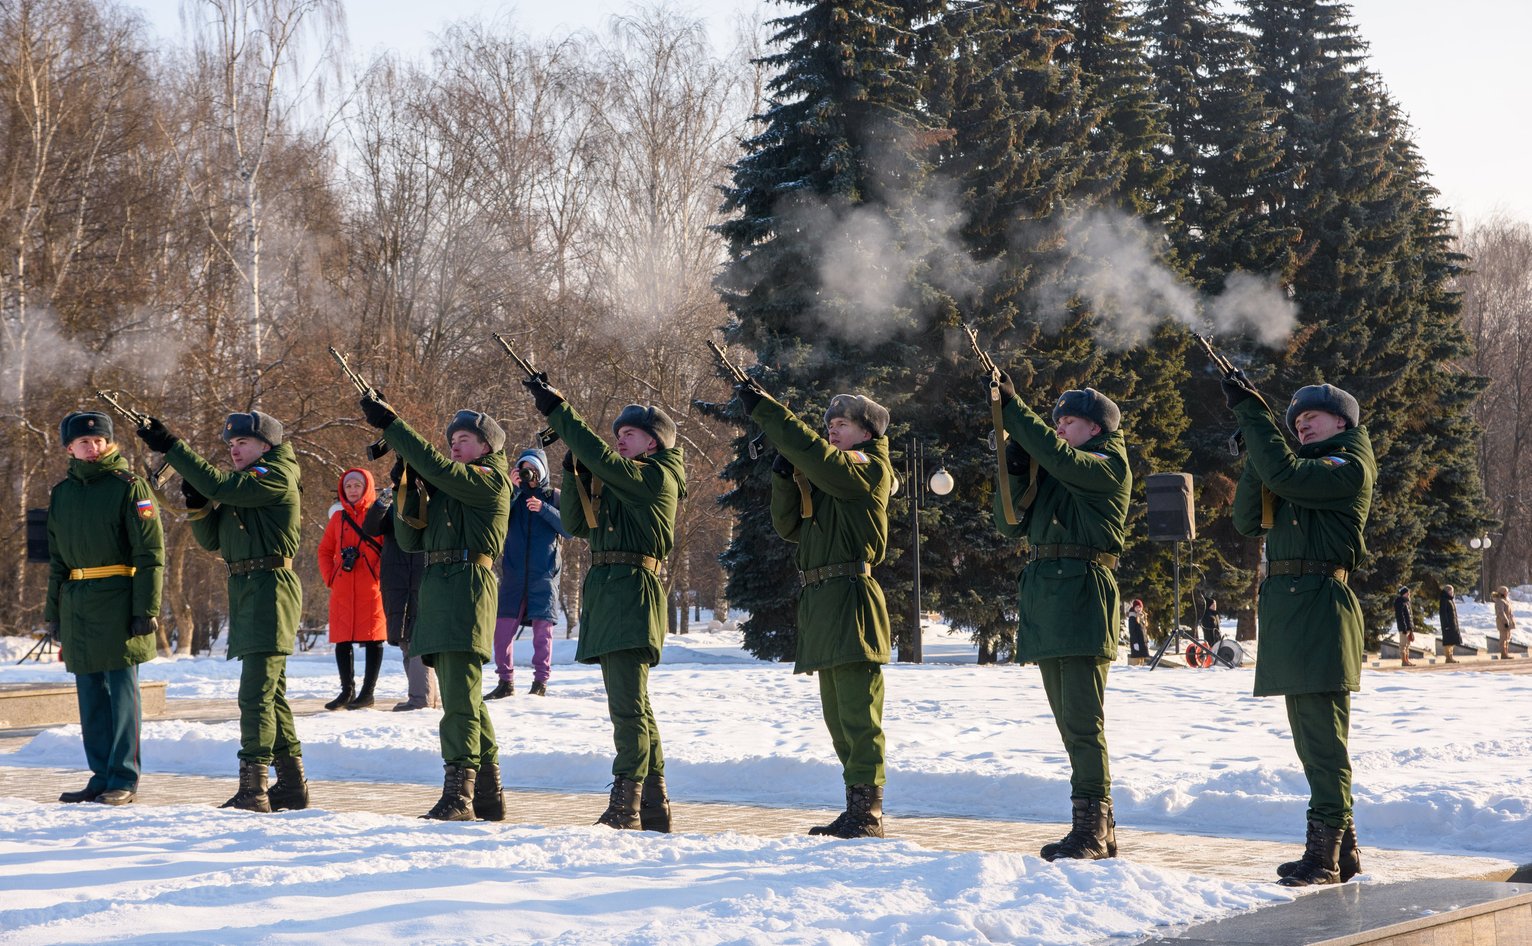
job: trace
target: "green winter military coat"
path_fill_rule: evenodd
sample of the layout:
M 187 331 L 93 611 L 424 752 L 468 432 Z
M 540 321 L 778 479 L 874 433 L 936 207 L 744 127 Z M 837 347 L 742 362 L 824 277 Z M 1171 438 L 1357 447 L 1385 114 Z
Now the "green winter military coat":
M 508 524 L 511 492 L 507 457 L 501 449 L 469 463 L 458 463 L 445 457 L 402 420 L 396 419 L 384 432 L 384 437 L 424 485 L 422 490 L 412 490 L 396 505 L 395 538 L 404 552 L 434 552 L 464 549 L 489 557 L 489 565 L 466 561 L 426 565 L 419 591 L 419 610 L 409 654 L 428 658 L 438 653 L 473 652 L 483 664 L 492 658 L 498 595 L 498 578 L 494 562 L 501 555 Z M 419 520 L 422 491 L 426 496 L 424 529 L 411 525 L 409 519 Z
M 1038 483 L 1034 502 L 1023 512 L 1020 501 L 1029 484 L 1028 476 L 1007 476 L 1019 522 L 1014 527 L 1005 523 L 998 493 L 994 502 L 994 519 L 1002 535 L 1025 538 L 1029 548 L 1058 544 L 1083 546 L 1119 556 L 1124 548 L 1127 510 L 1132 482 L 1124 439 L 1120 431 L 1103 432 L 1075 449 L 1055 434 L 1053 426 L 1014 397 L 1002 408 L 1005 430 L 1038 464 Z M 1119 590 L 1111 569 L 1076 557 L 1039 559 L 1023 569 L 1018 582 L 1019 621 L 1016 645 L 1017 662 L 1076 656 L 1116 658 L 1120 609 Z
M 70 673 L 83 674 L 122 669 L 155 657 L 155 635 L 132 636 L 128 629 L 133 617 L 158 615 L 165 561 L 162 523 L 147 482 L 132 473 L 125 458 L 115 449 L 92 463 L 70 458 L 67 477 L 52 490 L 48 520 L 50 567 L 44 618 L 59 623 L 64 662 Z M 69 580 L 71 569 L 127 564 L 136 569 L 135 575 Z
M 1265 537 L 1267 561 L 1308 560 L 1354 569 L 1367 555 L 1363 535 L 1376 475 L 1376 464 L 1366 428 L 1354 428 L 1329 439 L 1292 450 L 1274 419 L 1260 402 L 1252 398 L 1234 408 L 1247 445 L 1247 460 L 1235 493 L 1233 523 L 1242 534 Z M 1349 586 L 1325 574 L 1267 576 L 1259 593 L 1259 629 L 1254 691 L 1255 696 L 1358 691 L 1365 623 L 1360 604 Z M 1273 527 L 1262 530 L 1262 484 L 1274 495 Z
M 226 563 L 276 556 L 296 558 L 300 544 L 300 471 L 293 449 L 286 443 L 273 447 L 243 471 L 221 471 L 178 440 L 165 456 L 182 478 L 210 501 L 187 516 L 195 538 L 206 550 L 219 552 Z M 227 582 L 229 609 L 228 659 L 265 654 L 291 655 L 302 610 L 302 589 L 297 573 L 289 567 L 230 575 Z
M 800 491 L 794 478 L 772 474 L 771 518 L 775 529 L 786 540 L 797 544 L 796 562 L 800 571 L 861 561 L 876 568 L 886 557 L 889 525 L 887 507 L 894 480 L 886 437 L 876 437 L 845 452 L 836 448 L 781 404 L 769 398 L 762 400 L 750 415 L 781 454 L 809 481 L 812 515 L 804 519 Z M 882 588 L 871 575 L 846 575 L 804 586 L 797 611 L 795 673 L 808 673 L 850 663 L 867 662 L 883 664 L 890 660 L 890 620 Z
M 593 476 L 601 482 L 599 498 L 592 497 L 596 518 L 595 529 L 587 525 L 574 476 L 565 470 L 560 514 L 563 526 L 573 537 L 588 539 L 592 552 L 621 551 L 663 559 L 672 551 L 679 504 L 686 494 L 683 450 L 678 447 L 662 448 L 647 456 L 627 461 L 607 445 L 567 403 L 560 403 L 547 418 L 581 466 L 580 481 L 589 492 Z M 668 626 L 668 602 L 665 590 L 657 574 L 638 565 L 608 564 L 591 568 L 583 584 L 577 661 L 595 663 L 605 654 L 625 650 L 642 650 L 649 665 L 658 664 Z

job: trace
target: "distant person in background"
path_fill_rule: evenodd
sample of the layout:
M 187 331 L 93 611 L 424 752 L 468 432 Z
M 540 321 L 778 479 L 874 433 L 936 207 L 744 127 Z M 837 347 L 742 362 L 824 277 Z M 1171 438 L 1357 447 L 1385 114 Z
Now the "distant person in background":
M 1222 639 L 1220 627 L 1220 614 L 1216 598 L 1209 595 L 1201 619 L 1201 626 L 1205 642 L 1211 647 L 1216 646 Z
M 1135 599 L 1131 604 L 1127 617 L 1129 652 L 1128 661 L 1129 665 L 1143 665 L 1148 657 L 1147 628 L 1147 620 L 1144 603 L 1141 599 Z
M 376 497 L 372 476 L 367 470 L 356 468 L 345 471 L 338 486 L 339 508 L 331 515 L 317 551 L 320 576 L 329 590 L 329 640 L 334 646 L 341 687 L 338 697 L 324 705 L 327 710 L 357 710 L 373 706 L 374 688 L 381 667 L 386 626 L 380 591 L 380 541 L 365 531 L 363 522 Z M 364 680 L 359 692 L 355 686 L 353 645 L 360 644 L 365 652 Z
M 1492 592 L 1491 597 L 1495 605 L 1496 623 L 1500 645 L 1500 655 L 1503 659 L 1509 657 L 1509 644 L 1511 632 L 1517 626 L 1510 604 L 1508 587 L 1502 586 Z
M 1401 666 L 1413 666 L 1410 654 L 1410 647 L 1414 634 L 1414 625 L 1411 610 L 1411 595 L 1408 587 L 1401 587 L 1393 603 L 1401 657 Z
M 366 531 L 382 541 L 380 558 L 380 591 L 386 622 L 387 643 L 400 648 L 407 681 L 407 698 L 393 707 L 393 711 L 411 711 L 439 706 L 434 670 L 424 664 L 422 658 L 411 654 L 410 650 L 418 609 L 418 594 L 425 567 L 425 553 L 404 551 L 394 536 L 394 505 L 404 467 L 402 462 L 397 460 L 390 474 L 391 487 L 384 490 L 369 509 L 363 524 Z M 409 481 L 409 489 L 419 488 L 413 479 Z
M 133 473 L 114 442 L 111 417 L 97 412 L 71 412 L 60 423 L 60 437 L 69 458 L 67 476 L 52 489 L 48 521 L 50 569 L 44 615 L 53 637 L 61 643 L 65 668 L 74 675 L 85 756 L 92 775 L 83 789 L 62 792 L 60 802 L 123 805 L 134 801 L 140 773 L 141 703 L 137 665 L 154 657 L 164 561 L 162 523 L 147 481 Z
M 1462 643 L 1461 634 L 1454 597 L 1455 591 L 1453 585 L 1445 585 L 1441 591 L 1439 601 L 1439 615 L 1441 631 L 1441 638 L 1446 663 L 1455 663 L 1454 648 Z
M 500 699 L 514 694 L 513 646 L 522 626 L 532 627 L 532 680 L 530 695 L 544 696 L 551 669 L 551 644 L 561 563 L 560 539 L 571 537 L 562 525 L 560 508 L 561 491 L 551 487 L 545 451 L 535 448 L 523 449 L 516 463 L 505 548 L 502 559 L 494 646 L 498 684 L 484 699 Z

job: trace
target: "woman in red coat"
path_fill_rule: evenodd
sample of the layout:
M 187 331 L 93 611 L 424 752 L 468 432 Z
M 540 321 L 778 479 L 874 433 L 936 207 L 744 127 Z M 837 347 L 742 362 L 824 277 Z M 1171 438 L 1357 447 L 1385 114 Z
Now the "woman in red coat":
M 354 468 L 343 473 L 338 489 L 340 507 L 332 514 L 318 549 L 318 562 L 322 578 L 329 589 L 329 641 L 334 644 L 341 685 L 340 696 L 326 704 L 326 710 L 361 709 L 373 705 L 375 684 L 381 666 L 386 627 L 379 582 L 380 542 L 363 531 L 361 522 L 376 497 L 372 476 L 366 469 Z M 365 653 L 364 679 L 360 692 L 355 690 L 353 643 L 361 643 Z

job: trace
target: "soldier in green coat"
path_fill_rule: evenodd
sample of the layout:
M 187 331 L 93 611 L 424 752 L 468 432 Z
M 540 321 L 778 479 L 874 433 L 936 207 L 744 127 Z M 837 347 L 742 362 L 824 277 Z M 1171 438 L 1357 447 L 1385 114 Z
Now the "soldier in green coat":
M 282 423 L 261 411 L 228 414 L 221 436 L 228 446 L 233 471 L 221 472 L 177 437 L 155 417 L 136 432 L 152 449 L 166 454 L 167 461 L 180 475 L 193 535 L 206 550 L 218 552 L 228 567 L 229 634 L 227 656 L 242 663 L 238 699 L 241 733 L 239 790 L 222 806 L 261 812 L 308 807 L 308 792 L 293 715 L 285 697 L 286 659 L 293 651 L 302 605 L 302 587 L 292 564 L 300 544 L 300 470 L 291 446 L 284 443 Z M 267 789 L 268 765 L 275 766 L 279 779 Z
M 394 536 L 405 552 L 424 552 L 426 566 L 419 592 L 419 613 L 409 651 L 435 670 L 443 708 L 440 737 L 445 772 L 442 797 L 423 817 L 435 820 L 505 820 L 504 803 L 494 728 L 482 692 L 482 666 L 492 658 L 498 594 L 495 560 L 501 555 L 508 522 L 511 487 L 503 428 L 488 414 L 460 409 L 446 428 L 449 456 L 438 452 L 379 398 L 363 397 L 360 405 L 368 422 L 379 429 L 403 462 Z
M 162 524 L 147 482 L 132 472 L 114 442 L 111 417 L 97 412 L 74 412 L 63 418 L 59 434 L 70 459 L 67 477 L 52 490 L 48 521 L 50 569 L 44 615 L 53 636 L 61 642 L 65 668 L 74 674 L 85 755 L 92 774 L 84 789 L 61 793 L 60 802 L 120 805 L 133 802 L 140 774 L 141 703 L 136 666 L 154 657 L 164 560 Z
M 774 528 L 782 538 L 797 545 L 796 560 L 804 582 L 797 613 L 795 673 L 818 673 L 822 713 L 843 769 L 846 809 L 829 824 L 811 828 L 809 834 L 844 838 L 883 837 L 882 806 L 885 777 L 885 742 L 882 721 L 885 688 L 880 666 L 890 661 L 890 621 L 882 589 L 870 572 L 885 559 L 888 535 L 887 505 L 894 481 L 886 436 L 889 411 L 863 395 L 836 394 L 824 415 L 825 437 L 818 434 L 751 381 L 736 388 L 751 417 L 779 452 L 773 466 L 771 511 Z
M 1044 859 L 1097 859 L 1117 856 L 1104 716 L 1104 700 L 1109 666 L 1116 655 L 1120 607 L 1119 591 L 1112 571 L 1124 546 L 1131 477 L 1117 404 L 1093 388 L 1066 391 L 1053 407 L 1051 426 L 1019 399 L 1012 379 L 1002 373 L 989 394 L 1000 397 L 1004 429 L 1009 438 L 1007 484 L 1016 521 L 1008 521 L 1000 494 L 995 497 L 995 522 L 1003 535 L 1026 538 L 1026 563 L 1018 582 L 1019 620 L 1015 652 L 1016 661 L 1038 663 L 1049 704 L 1071 763 L 1071 831 L 1060 841 L 1042 847 Z
M 1244 535 L 1265 536 L 1266 572 L 1259 594 L 1259 637 L 1254 696 L 1284 695 L 1295 747 L 1311 789 L 1305 851 L 1301 859 L 1278 866 L 1283 885 L 1331 884 L 1349 879 L 1361 869 L 1353 824 L 1349 751 L 1350 692 L 1358 690 L 1365 623 L 1360 605 L 1346 581 L 1366 553 L 1363 535 L 1376 475 L 1375 457 L 1354 396 L 1330 384 L 1299 388 L 1288 406 L 1285 421 L 1300 443 L 1293 452 L 1275 419 L 1242 373 L 1236 372 L 1223 381 L 1226 398 L 1243 432 L 1248 454 L 1235 494 L 1233 521 Z
M 665 782 L 661 739 L 648 694 L 648 670 L 660 661 L 668 620 L 668 598 L 659 574 L 661 565 L 674 546 L 677 512 L 686 492 L 683 450 L 675 445 L 677 428 L 659 407 L 629 404 L 612 423 L 616 449 L 610 448 L 541 376 L 524 380 L 538 408 L 567 445 L 560 515 L 565 531 L 590 543 L 592 564 L 583 586 L 577 661 L 600 664 L 614 732 L 615 755 L 609 804 L 596 823 L 616 828 L 670 832 L 671 814 Z

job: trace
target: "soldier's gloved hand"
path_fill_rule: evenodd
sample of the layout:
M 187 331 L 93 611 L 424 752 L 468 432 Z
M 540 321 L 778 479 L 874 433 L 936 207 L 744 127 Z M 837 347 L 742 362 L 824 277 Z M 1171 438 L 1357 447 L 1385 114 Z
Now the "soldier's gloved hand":
M 778 453 L 775 457 L 772 464 L 772 472 L 778 475 L 789 478 L 793 476 L 795 471 L 794 465 L 782 454 Z
M 144 425 L 137 428 L 136 435 L 148 446 L 153 450 L 160 453 L 168 452 L 178 441 L 178 437 L 172 433 L 160 419 L 152 417 Z
M 752 379 L 736 385 L 735 390 L 744 405 L 747 414 L 752 412 L 768 396 L 763 387 L 756 380 Z
M 207 505 L 209 499 L 202 494 L 189 482 L 183 479 L 180 487 L 188 509 L 200 509 Z
M 1015 398 L 1017 389 L 1012 377 L 1006 371 L 999 371 L 998 385 L 1002 398 Z M 991 381 L 991 375 L 985 374 L 982 381 L 984 388 L 986 399 L 988 398 Z
M 561 465 L 563 470 L 573 473 L 575 469 L 575 459 L 571 451 L 566 450 Z
M 1005 455 L 1007 471 L 1010 475 L 1021 476 L 1027 476 L 1030 471 L 1030 455 L 1013 439 L 1008 439 L 1006 444 Z
M 130 634 L 135 637 L 146 635 L 155 634 L 158 629 L 157 616 L 134 616 L 130 624 Z
M 1255 387 L 1247 378 L 1242 370 L 1236 370 L 1222 379 L 1221 385 L 1226 401 L 1227 406 L 1231 409 L 1251 398 L 1258 396 Z
M 53 641 L 58 642 L 61 640 L 61 628 L 59 620 L 47 621 L 47 632 L 49 636 Z
M 390 405 L 379 396 L 370 394 L 359 399 L 359 405 L 366 421 L 370 425 L 381 430 L 385 429 L 391 425 L 398 415 Z
M 546 372 L 538 372 L 535 376 L 523 379 L 522 383 L 532 395 L 536 409 L 545 416 L 549 415 L 559 405 L 565 400 L 560 392 L 549 384 Z

